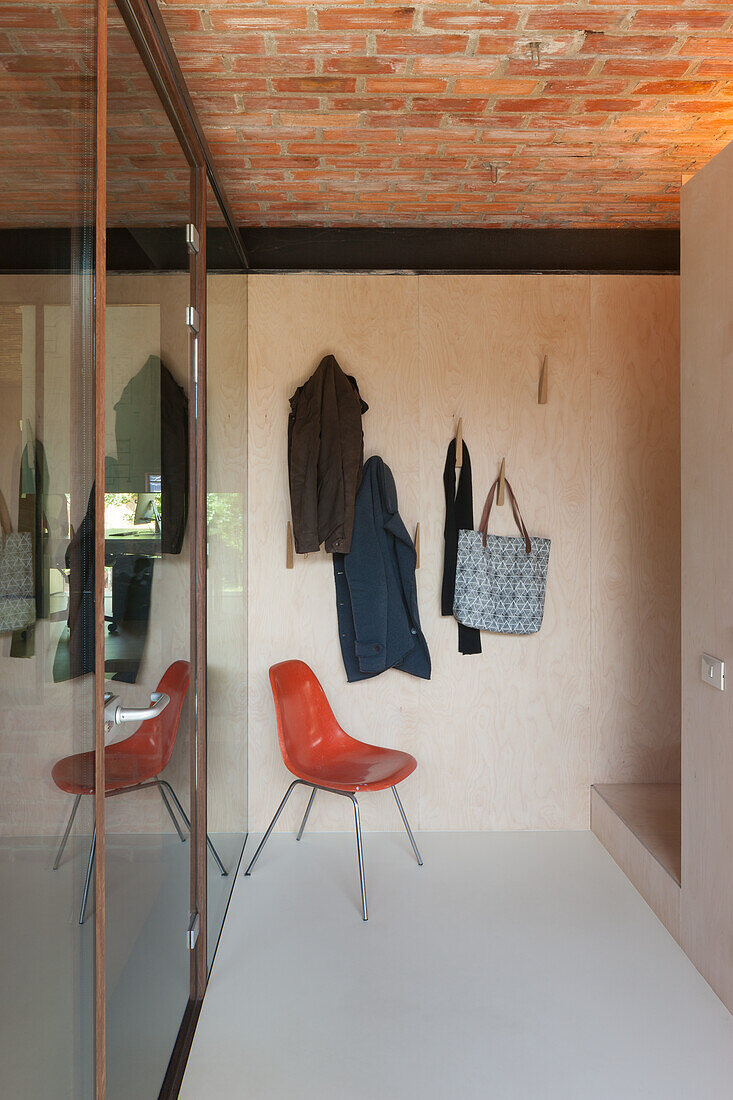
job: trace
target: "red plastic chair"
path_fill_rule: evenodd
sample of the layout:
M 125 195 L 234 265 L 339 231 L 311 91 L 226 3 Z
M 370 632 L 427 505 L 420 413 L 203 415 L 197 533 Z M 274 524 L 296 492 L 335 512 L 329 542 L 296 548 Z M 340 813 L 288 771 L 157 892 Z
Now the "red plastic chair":
M 167 668 L 156 690 L 169 696 L 170 701 L 157 717 L 143 721 L 135 732 L 124 740 L 105 747 L 105 797 L 156 786 L 181 841 L 185 843 L 186 837 L 174 813 L 166 792 L 170 795 L 190 834 L 190 822 L 178 798 L 169 782 L 159 777 L 171 758 L 177 735 L 181 712 L 190 681 L 190 667 L 188 661 L 177 661 Z M 76 796 L 67 826 L 53 865 L 54 870 L 58 869 L 82 795 L 94 795 L 95 751 L 91 751 L 64 757 L 52 768 L 52 779 L 59 789 Z M 79 923 L 83 925 L 96 848 L 96 824 L 92 840 L 80 912 Z M 222 875 L 228 874 L 207 834 L 207 843 Z
M 281 754 L 286 767 L 296 778 L 287 791 L 245 873 L 250 874 L 292 791 L 298 785 L 310 786 L 312 790 L 296 839 L 300 841 L 318 789 L 351 798 L 354 809 L 362 903 L 363 921 L 368 920 L 360 814 L 355 792 L 384 790 L 391 787 L 418 864 L 422 867 L 422 860 L 396 788 L 397 784 L 409 776 L 418 767 L 415 758 L 404 752 L 363 743 L 349 736 L 336 721 L 322 687 L 312 670 L 303 661 L 291 660 L 274 665 L 269 671 L 275 705 Z

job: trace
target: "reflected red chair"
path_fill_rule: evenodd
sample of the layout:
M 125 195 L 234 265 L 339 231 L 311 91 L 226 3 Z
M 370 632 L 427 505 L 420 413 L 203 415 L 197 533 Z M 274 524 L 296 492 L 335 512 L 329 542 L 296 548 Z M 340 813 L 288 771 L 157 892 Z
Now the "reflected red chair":
M 422 867 L 422 860 L 396 788 L 397 784 L 409 776 L 418 767 L 415 758 L 404 752 L 363 743 L 349 736 L 337 722 L 321 685 L 312 670 L 302 661 L 290 660 L 271 666 L 269 673 L 275 703 L 280 749 L 285 766 L 296 778 L 290 785 L 245 873 L 249 876 L 294 787 L 301 785 L 313 788 L 296 839 L 301 838 L 318 790 L 348 796 L 354 808 L 363 920 L 368 919 L 360 814 L 356 792 L 382 790 L 391 788 L 418 864 Z
M 156 787 L 169 814 L 181 841 L 185 843 L 186 837 L 173 811 L 169 794 L 190 834 L 190 821 L 170 783 L 159 776 L 170 760 L 176 740 L 181 712 L 190 681 L 190 667 L 188 661 L 176 661 L 167 669 L 156 690 L 167 695 L 170 701 L 158 716 L 144 721 L 130 737 L 105 747 L 105 797 Z M 62 758 L 52 767 L 52 778 L 58 789 L 76 796 L 66 828 L 53 865 L 53 870 L 58 869 L 82 796 L 95 794 L 95 751 L 87 751 Z M 79 922 L 83 925 L 96 848 L 96 824 L 94 828 L 82 899 Z M 207 834 L 208 847 L 222 875 L 228 874 Z

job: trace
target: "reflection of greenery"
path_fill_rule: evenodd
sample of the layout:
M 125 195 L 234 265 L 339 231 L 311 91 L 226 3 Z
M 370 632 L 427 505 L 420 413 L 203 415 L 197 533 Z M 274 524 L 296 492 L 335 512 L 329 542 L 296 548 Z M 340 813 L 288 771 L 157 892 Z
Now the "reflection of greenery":
M 241 495 L 234 493 L 207 493 L 207 525 L 209 538 L 214 539 L 233 549 L 241 550 L 243 542 L 243 520 Z
M 132 525 L 134 520 L 137 500 L 137 494 L 131 493 L 105 493 L 105 525 L 109 526 L 110 512 L 116 513 L 115 518 L 125 525 Z
M 222 569 L 222 582 L 226 588 L 240 588 L 243 583 L 244 553 L 244 521 L 242 495 L 238 493 L 207 493 L 207 524 L 209 548 L 210 554 L 220 554 Z
M 105 493 L 105 529 L 122 529 L 133 526 L 137 509 L 138 493 L 118 493 Z M 161 512 L 161 493 L 152 494 L 159 516 Z M 140 526 L 153 525 L 154 521 L 152 516 Z

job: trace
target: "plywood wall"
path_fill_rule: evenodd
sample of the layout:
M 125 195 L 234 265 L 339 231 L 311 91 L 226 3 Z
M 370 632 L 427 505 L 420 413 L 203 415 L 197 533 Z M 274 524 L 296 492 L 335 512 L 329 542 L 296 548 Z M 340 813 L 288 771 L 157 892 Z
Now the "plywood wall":
M 730 676 L 733 659 L 733 513 L 729 486 L 733 452 L 731 421 L 733 406 L 733 247 L 733 146 L 728 146 L 685 186 L 682 195 L 682 604 L 682 884 L 681 943 L 697 967 L 727 1005 L 733 1011 L 733 745 L 733 689 Z M 701 682 L 701 656 L 704 651 L 726 661 L 726 690 L 722 693 Z
M 271 815 L 288 780 L 278 753 L 267 669 L 275 661 L 295 656 L 308 661 L 322 678 L 340 722 L 357 736 L 414 752 L 419 771 L 403 785 L 407 807 L 418 827 L 431 829 L 586 828 L 593 768 L 603 768 L 603 778 L 665 778 L 674 769 L 679 645 L 674 575 L 660 582 L 653 554 L 661 537 L 673 545 L 662 557 L 673 573 L 680 512 L 666 507 L 674 495 L 678 449 L 677 279 L 646 276 L 626 285 L 625 277 L 339 275 L 301 274 L 249 277 L 249 652 L 250 826 L 260 829 Z M 422 554 L 418 583 L 421 617 L 434 660 L 429 684 L 392 671 L 366 683 L 347 685 L 338 642 L 331 562 L 324 553 L 297 558 L 294 571 L 285 571 L 285 527 L 289 514 L 286 455 L 287 400 L 328 351 L 356 378 L 370 409 L 364 418 L 366 455 L 380 453 L 395 472 L 402 516 L 410 530 L 420 521 Z M 553 538 L 545 621 L 540 635 L 527 638 L 485 637 L 482 656 L 458 655 L 455 623 L 439 615 L 444 509 L 442 478 L 445 450 L 460 415 L 472 457 L 477 511 L 503 455 L 531 532 Z M 396 828 L 395 810 L 386 794 L 363 798 L 366 827 Z M 313 811 L 313 828 L 349 828 L 348 807 L 324 796 Z M 644 703 L 638 716 L 639 670 L 626 655 L 644 654 L 660 707 Z M 545 353 L 550 367 L 549 403 L 537 405 L 538 374 Z M 640 612 L 629 597 L 652 584 L 653 590 Z M 513 528 L 506 510 L 496 518 L 496 531 L 508 534 Z M 603 457 L 603 448 L 624 438 L 624 453 Z M 293 806 L 281 824 L 292 829 L 301 806 Z M 672 484 L 663 487 L 655 475 L 668 465 Z M 625 488 L 628 499 L 615 511 L 612 494 Z M 618 309 L 625 310 L 625 331 L 618 331 Z M 621 579 L 609 584 L 612 566 Z
M 677 277 L 597 276 L 591 279 L 591 608 L 592 697 L 591 778 L 593 782 L 679 782 L 680 768 L 680 511 L 679 318 Z

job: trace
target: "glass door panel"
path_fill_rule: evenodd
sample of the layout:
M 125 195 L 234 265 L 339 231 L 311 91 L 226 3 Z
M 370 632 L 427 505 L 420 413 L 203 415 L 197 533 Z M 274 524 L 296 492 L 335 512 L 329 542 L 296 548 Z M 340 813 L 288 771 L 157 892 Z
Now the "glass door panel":
M 247 568 L 246 543 L 247 473 L 247 278 L 210 185 L 207 200 L 207 475 L 208 611 L 207 790 L 208 828 L 228 868 L 236 869 L 247 833 Z M 235 876 L 223 877 L 210 864 L 207 885 L 208 907 L 208 962 L 211 966 Z
M 157 1097 L 189 997 L 191 957 L 187 934 L 191 904 L 191 778 L 195 733 L 191 641 L 190 565 L 192 521 L 189 488 L 189 361 L 191 336 L 186 320 L 190 298 L 185 228 L 190 219 L 190 168 L 148 75 L 114 3 L 109 5 L 108 106 L 108 262 L 106 323 L 105 480 L 105 685 L 124 709 L 150 708 L 152 693 L 163 692 L 160 714 L 141 723 L 138 717 L 112 726 L 107 735 L 106 873 L 107 1100 Z
M 89 545 L 78 539 L 94 479 L 95 438 L 93 349 L 96 3 L 70 0 L 52 34 L 49 30 L 50 7 L 32 2 L 12 6 L 12 34 L 3 36 L 3 81 L 0 99 L 0 434 L 0 928 L 0 967 L 4 994 L 0 1008 L 0 1060 L 3 1096 L 84 1100 L 94 1094 L 94 922 L 79 925 L 80 903 L 93 831 L 93 798 L 79 793 L 76 778 L 84 758 L 94 747 L 94 674 L 57 678 L 57 657 L 65 661 L 68 618 L 87 614 L 84 580 L 94 568 Z

